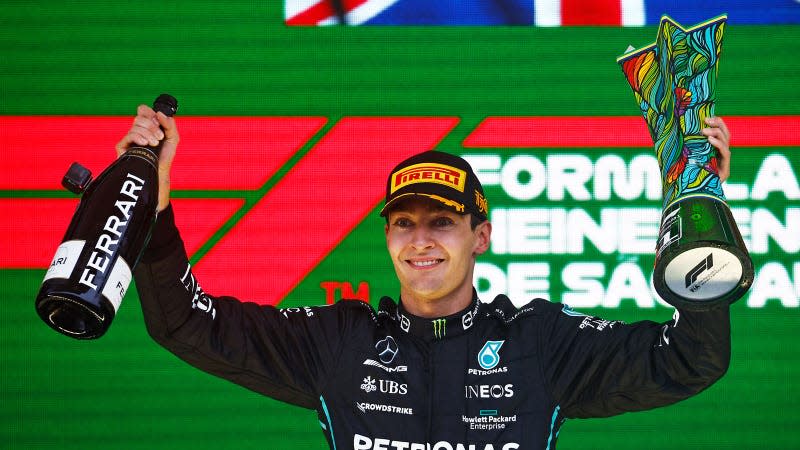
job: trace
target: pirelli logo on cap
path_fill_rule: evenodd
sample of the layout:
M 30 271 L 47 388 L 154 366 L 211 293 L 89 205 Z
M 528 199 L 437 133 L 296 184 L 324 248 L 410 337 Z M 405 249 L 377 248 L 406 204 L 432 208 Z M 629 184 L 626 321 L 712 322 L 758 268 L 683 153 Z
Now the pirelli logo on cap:
M 464 192 L 466 180 L 466 172 L 451 166 L 435 163 L 421 163 L 406 167 L 392 174 L 392 183 L 390 194 L 406 186 L 417 183 L 436 183 L 448 186 L 461 192 Z

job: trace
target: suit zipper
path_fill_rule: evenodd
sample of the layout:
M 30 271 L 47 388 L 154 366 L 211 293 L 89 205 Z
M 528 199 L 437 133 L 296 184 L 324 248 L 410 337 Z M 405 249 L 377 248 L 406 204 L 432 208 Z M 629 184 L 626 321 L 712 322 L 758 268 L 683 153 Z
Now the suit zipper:
M 427 400 L 427 425 L 426 442 L 432 442 L 433 412 L 433 401 L 435 385 L 435 370 L 433 362 L 433 345 L 430 343 L 426 343 L 428 350 L 426 360 L 427 366 L 426 368 L 429 375 L 429 380 L 428 384 L 429 388 L 429 392 Z

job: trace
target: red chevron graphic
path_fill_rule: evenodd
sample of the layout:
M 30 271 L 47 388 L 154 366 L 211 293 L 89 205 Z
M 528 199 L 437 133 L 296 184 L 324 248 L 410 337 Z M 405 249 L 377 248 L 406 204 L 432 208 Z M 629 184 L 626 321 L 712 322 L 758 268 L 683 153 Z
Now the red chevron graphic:
M 318 117 L 183 117 L 180 121 L 182 143 L 171 180 L 175 189 L 258 189 L 295 152 L 323 126 L 327 119 Z M 113 159 L 115 144 L 130 127 L 131 117 L 16 117 L 0 117 L 0 133 L 4 138 L 3 157 L 4 173 L 10 175 L 0 180 L 0 189 L 61 189 L 60 182 L 70 163 L 77 160 L 98 175 Z M 0 225 L 0 268 L 43 268 L 48 266 L 77 205 L 77 199 L 2 199 L 0 205 L 4 220 Z M 189 254 L 193 253 L 243 204 L 242 200 L 179 200 L 174 201 L 176 212 L 182 209 L 188 212 L 176 220 L 186 222 L 181 229 Z
M 0 268 L 44 268 L 48 267 L 76 209 L 78 203 L 78 199 L 0 199 L 0 214 L 4 218 L 0 224 Z M 176 217 L 187 251 L 190 255 L 197 251 L 243 204 L 243 200 L 217 199 L 174 199 L 172 203 L 176 213 Z
M 277 169 L 324 125 L 327 119 L 319 117 L 179 117 L 181 143 L 172 177 L 174 189 L 190 189 L 249 190 L 258 189 Z M 129 129 L 132 121 L 131 117 L 103 117 L 87 116 L 65 117 L 13 117 L 0 117 L 0 134 L 3 138 L 3 168 L 7 175 L 0 179 L 0 189 L 61 189 L 61 179 L 71 163 L 77 160 L 97 175 L 113 161 L 115 145 Z
M 319 143 L 198 263 L 194 270 L 207 292 L 234 296 L 264 304 L 277 304 L 378 204 L 384 194 L 385 180 L 391 169 L 404 158 L 433 147 L 459 122 L 454 118 L 406 118 L 350 117 L 338 122 Z

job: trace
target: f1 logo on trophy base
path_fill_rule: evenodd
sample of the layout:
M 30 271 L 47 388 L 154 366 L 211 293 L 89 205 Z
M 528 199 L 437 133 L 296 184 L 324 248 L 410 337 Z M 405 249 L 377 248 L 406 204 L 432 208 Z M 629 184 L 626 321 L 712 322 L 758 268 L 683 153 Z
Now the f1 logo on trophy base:
M 629 48 L 625 54 L 617 59 L 633 91 L 654 142 L 663 184 L 663 212 L 656 250 L 656 259 L 653 280 L 657 293 L 667 302 L 679 308 L 694 310 L 705 310 L 724 303 L 733 303 L 744 295 L 752 284 L 754 275 L 753 264 L 725 199 L 717 168 L 716 150 L 702 133 L 706 117 L 714 117 L 715 89 L 718 62 L 727 15 L 723 15 L 686 29 L 669 17 L 662 16 L 656 42 L 640 49 Z

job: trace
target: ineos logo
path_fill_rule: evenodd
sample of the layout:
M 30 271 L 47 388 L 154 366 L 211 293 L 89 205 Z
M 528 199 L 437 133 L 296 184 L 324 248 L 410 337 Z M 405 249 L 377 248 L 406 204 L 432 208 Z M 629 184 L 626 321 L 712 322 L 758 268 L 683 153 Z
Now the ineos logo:
M 506 384 L 504 385 L 473 385 L 465 386 L 465 398 L 471 399 L 472 398 L 509 398 L 514 396 L 513 384 Z
M 388 364 L 392 362 L 396 356 L 398 352 L 398 347 L 393 337 L 388 335 L 386 338 L 376 343 L 375 348 L 378 354 L 379 358 L 384 364 Z

